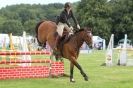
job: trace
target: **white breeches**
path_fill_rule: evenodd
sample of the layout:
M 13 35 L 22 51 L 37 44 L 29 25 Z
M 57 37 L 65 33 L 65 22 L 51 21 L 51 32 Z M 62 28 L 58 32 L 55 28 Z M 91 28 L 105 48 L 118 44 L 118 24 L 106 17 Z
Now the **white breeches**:
M 63 37 L 62 36 L 64 29 L 64 28 L 70 33 L 68 34 L 73 34 L 73 30 L 69 27 L 68 26 L 66 23 L 63 23 L 59 22 L 57 26 L 57 31 L 59 35 L 59 36 Z

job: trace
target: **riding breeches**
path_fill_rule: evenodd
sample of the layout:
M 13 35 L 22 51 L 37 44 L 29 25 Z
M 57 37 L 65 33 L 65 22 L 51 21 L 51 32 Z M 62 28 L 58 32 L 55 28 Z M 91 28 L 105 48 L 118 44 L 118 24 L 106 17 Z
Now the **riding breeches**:
M 63 37 L 62 36 L 64 29 L 65 28 L 71 35 L 73 32 L 73 30 L 65 23 L 63 23 L 59 22 L 57 26 L 57 31 L 59 35 L 59 36 Z

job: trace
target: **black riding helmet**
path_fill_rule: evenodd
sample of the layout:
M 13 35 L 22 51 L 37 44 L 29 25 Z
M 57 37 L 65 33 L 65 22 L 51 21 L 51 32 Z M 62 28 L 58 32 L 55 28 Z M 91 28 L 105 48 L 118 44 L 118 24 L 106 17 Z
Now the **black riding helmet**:
M 64 6 L 64 8 L 71 7 L 71 3 L 70 2 L 66 2 Z

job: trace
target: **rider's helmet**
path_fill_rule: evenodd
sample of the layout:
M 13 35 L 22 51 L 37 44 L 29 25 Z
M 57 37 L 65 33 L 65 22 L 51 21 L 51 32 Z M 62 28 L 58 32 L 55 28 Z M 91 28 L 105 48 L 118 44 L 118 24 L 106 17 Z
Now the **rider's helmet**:
M 71 9 L 71 3 L 70 2 L 66 2 L 64 6 L 64 8 L 66 8 L 70 7 Z

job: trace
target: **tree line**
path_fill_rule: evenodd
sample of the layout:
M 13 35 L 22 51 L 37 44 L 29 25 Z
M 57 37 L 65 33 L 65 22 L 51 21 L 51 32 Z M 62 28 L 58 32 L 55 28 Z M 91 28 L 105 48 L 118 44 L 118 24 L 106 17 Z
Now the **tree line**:
M 133 41 L 133 8 L 133 0 L 100 0 L 81 0 L 81 1 L 77 7 L 78 17 L 82 26 L 84 26 L 88 25 L 93 28 L 93 34 L 95 35 L 99 35 L 103 38 L 104 38 L 109 41 L 110 35 L 113 33 L 115 37 L 115 44 L 117 44 L 117 43 L 120 39 L 124 38 L 124 34 L 127 34 L 129 39 L 131 39 Z
M 115 34 L 115 43 L 117 43 L 120 39 L 124 38 L 124 34 L 127 34 L 129 39 L 133 40 L 133 0 L 109 0 L 111 1 L 105 0 L 81 0 L 81 1 L 74 3 L 73 2 L 73 7 L 74 13 L 79 22 L 79 25 L 80 23 L 81 27 L 88 26 L 92 28 L 93 30 L 93 35 L 97 35 L 101 37 L 106 39 L 108 43 L 111 33 Z M 52 3 L 54 4 L 49 4 L 45 5 L 37 4 L 29 5 L 31 4 L 23 4 L 7 6 L 5 8 L 1 8 L 0 11 L 0 33 L 8 33 L 12 32 L 15 35 L 21 35 L 24 30 L 31 35 L 35 35 L 35 34 L 34 30 L 37 23 L 42 20 L 50 20 L 54 21 L 56 20 L 56 16 L 58 16 L 63 9 L 64 5 L 60 3 Z
M 35 35 L 34 29 L 35 29 L 36 24 L 42 20 L 50 20 L 54 21 L 59 12 L 62 10 L 63 6 L 63 4 L 57 3 L 53 4 L 43 5 L 37 4 L 39 5 L 34 4 L 34 5 L 27 4 L 13 5 L 4 7 L 6 8 L 1 8 L 0 13 L 0 32 L 3 33 L 7 33 L 12 32 L 14 36 L 15 35 L 21 35 L 23 31 L 25 31 L 31 35 Z

